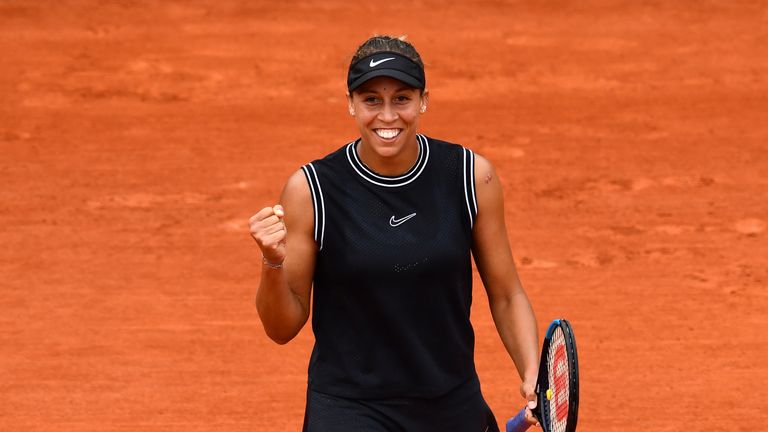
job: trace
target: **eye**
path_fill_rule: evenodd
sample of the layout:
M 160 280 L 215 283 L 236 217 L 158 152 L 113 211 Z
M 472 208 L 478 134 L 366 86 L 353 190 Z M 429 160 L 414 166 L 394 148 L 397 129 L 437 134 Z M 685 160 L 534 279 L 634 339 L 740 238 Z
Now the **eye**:
M 411 98 L 409 96 L 403 95 L 399 95 L 394 98 L 395 103 L 400 104 L 406 104 L 411 101 Z
M 373 96 L 366 96 L 365 98 L 364 96 L 363 102 L 369 105 L 374 105 L 379 103 L 382 101 L 378 98 Z

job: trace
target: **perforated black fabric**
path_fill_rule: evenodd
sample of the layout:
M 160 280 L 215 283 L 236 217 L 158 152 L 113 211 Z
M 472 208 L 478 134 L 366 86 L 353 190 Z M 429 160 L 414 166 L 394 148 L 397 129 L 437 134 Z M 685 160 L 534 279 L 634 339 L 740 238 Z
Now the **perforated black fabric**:
M 471 383 L 466 383 L 459 388 L 444 396 L 432 399 L 402 398 L 374 399 L 351 399 L 330 395 L 308 390 L 306 411 L 303 432 L 443 432 L 447 431 L 462 432 L 499 432 L 496 420 L 478 388 Z
M 472 219 L 469 215 L 464 183 L 467 153 L 461 146 L 420 136 L 420 160 L 406 175 L 397 177 L 378 176 L 355 159 L 356 143 L 345 146 L 324 158 L 306 165 L 318 175 L 310 184 L 318 188 L 312 191 L 323 199 L 320 218 L 325 223 L 317 232 L 321 233 L 322 249 L 318 254 L 314 280 L 312 324 L 316 340 L 309 367 L 309 388 L 318 392 L 353 398 L 375 398 L 396 396 L 435 397 L 476 376 L 473 358 L 474 334 L 470 322 L 472 283 L 470 250 Z

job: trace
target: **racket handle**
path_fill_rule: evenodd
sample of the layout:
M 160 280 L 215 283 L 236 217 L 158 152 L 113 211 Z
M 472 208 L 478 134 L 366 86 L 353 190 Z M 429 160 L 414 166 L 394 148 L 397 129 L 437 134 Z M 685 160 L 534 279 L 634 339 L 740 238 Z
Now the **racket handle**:
M 517 415 L 509 420 L 506 425 L 506 432 L 523 432 L 527 430 L 531 425 L 525 418 L 526 408 L 523 408 Z

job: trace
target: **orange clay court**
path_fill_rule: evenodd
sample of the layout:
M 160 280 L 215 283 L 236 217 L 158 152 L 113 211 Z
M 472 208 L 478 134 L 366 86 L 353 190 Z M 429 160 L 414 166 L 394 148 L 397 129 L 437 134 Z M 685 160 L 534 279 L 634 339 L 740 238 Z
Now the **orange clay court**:
M 346 66 L 357 44 L 375 33 L 406 34 L 424 56 L 431 104 L 422 122 L 423 133 L 466 145 L 494 162 L 505 187 L 507 223 L 521 278 L 533 304 L 542 335 L 549 320 L 563 315 L 573 323 L 579 349 L 582 384 L 579 431 L 759 431 L 768 425 L 768 50 L 768 5 L 761 1 L 618 2 L 605 0 L 528 2 L 478 1 L 450 5 L 437 1 L 392 2 L 74 1 L 69 2 L 1 0 L 0 11 L 0 431 L 299 431 L 303 418 L 307 365 L 313 337 L 309 326 L 290 344 L 278 347 L 265 336 L 253 303 L 260 272 L 260 252 L 248 233 L 247 217 L 276 200 L 288 174 L 357 136 L 344 99 Z M 522 406 L 518 376 L 495 331 L 482 285 L 477 277 L 473 310 L 477 365 L 486 398 L 501 424 Z

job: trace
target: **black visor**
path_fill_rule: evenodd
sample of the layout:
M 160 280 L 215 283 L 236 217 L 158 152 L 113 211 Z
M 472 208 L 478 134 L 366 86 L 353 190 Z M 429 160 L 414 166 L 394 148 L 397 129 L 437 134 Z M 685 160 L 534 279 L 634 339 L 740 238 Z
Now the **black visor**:
M 363 58 L 350 67 L 347 80 L 348 88 L 350 93 L 372 78 L 383 76 L 394 78 L 412 87 L 424 90 L 426 81 L 423 68 L 413 61 L 399 53 L 391 52 L 379 52 Z

